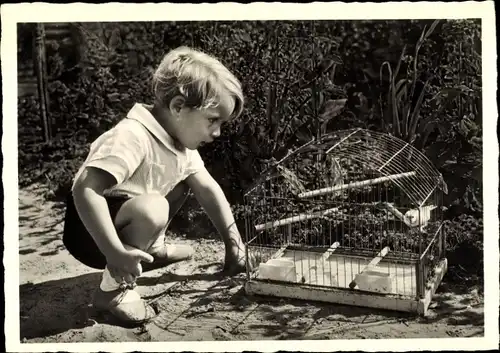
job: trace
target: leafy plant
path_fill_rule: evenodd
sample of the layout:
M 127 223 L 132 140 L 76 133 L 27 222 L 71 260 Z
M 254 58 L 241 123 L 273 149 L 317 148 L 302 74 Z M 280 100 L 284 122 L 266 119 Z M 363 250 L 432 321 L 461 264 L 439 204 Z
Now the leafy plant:
M 447 222 L 447 256 L 451 272 L 450 277 L 458 277 L 463 280 L 464 273 L 466 277 L 477 277 L 483 275 L 483 235 L 484 227 L 482 217 L 477 218 L 471 215 L 463 214 Z
M 394 72 L 389 62 L 384 62 L 380 69 L 381 87 L 384 79 L 383 70 L 387 67 L 389 86 L 386 99 L 380 98 L 381 113 L 384 118 L 382 122 L 384 128 L 390 130 L 393 135 L 421 148 L 425 146 L 429 136 L 439 124 L 441 115 L 448 103 L 459 95 L 468 93 L 470 89 L 465 86 L 442 87 L 438 92 L 431 97 L 426 99 L 429 93 L 429 87 L 436 74 L 428 72 L 419 72 L 419 52 L 423 44 L 434 32 L 440 21 L 436 19 L 427 30 L 425 26 L 415 46 L 413 56 L 406 55 L 406 44 L 404 46 Z M 426 115 L 422 114 L 421 110 L 425 104 L 433 108 Z M 400 70 L 403 65 L 407 66 L 406 76 L 400 77 Z

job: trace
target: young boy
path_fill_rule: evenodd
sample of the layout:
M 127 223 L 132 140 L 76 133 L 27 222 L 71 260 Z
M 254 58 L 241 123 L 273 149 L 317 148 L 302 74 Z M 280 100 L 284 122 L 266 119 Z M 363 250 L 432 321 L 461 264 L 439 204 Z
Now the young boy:
M 67 206 L 63 241 L 69 252 L 77 259 L 92 268 L 103 269 L 102 281 L 94 296 L 94 305 L 97 309 L 106 310 L 128 323 L 141 323 L 153 317 L 155 313 L 133 288 L 136 279 L 144 269 L 160 267 L 192 258 L 193 249 L 186 245 L 175 245 L 165 243 L 165 231 L 171 219 L 179 209 L 191 190 L 223 238 L 225 245 L 225 259 L 224 270 L 229 276 L 245 270 L 245 249 L 229 205 L 222 190 L 206 169 L 197 149 L 202 143 L 209 143 L 219 136 L 222 124 L 240 115 L 243 108 L 244 100 L 240 82 L 217 60 L 205 54 L 186 47 L 181 47 L 167 53 L 153 77 L 154 104 L 150 106 L 137 103 L 124 119 L 93 142 L 88 157 L 76 175 Z

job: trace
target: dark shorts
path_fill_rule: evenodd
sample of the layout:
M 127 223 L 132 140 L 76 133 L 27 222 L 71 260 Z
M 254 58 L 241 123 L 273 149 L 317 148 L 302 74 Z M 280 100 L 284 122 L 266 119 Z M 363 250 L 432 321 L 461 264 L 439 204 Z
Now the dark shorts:
M 71 192 L 66 201 L 66 208 L 63 238 L 63 243 L 71 255 L 80 262 L 94 269 L 104 269 L 106 265 L 106 259 L 87 230 L 80 218 L 76 209 Z M 106 197 L 107 204 L 113 221 L 121 207 L 129 198 L 127 197 Z

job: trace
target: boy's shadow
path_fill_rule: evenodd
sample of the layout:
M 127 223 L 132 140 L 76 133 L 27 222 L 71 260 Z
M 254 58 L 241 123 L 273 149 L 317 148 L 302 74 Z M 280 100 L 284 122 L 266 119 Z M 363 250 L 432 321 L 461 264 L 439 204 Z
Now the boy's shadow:
M 20 317 L 20 339 L 30 339 L 38 337 L 44 337 L 64 332 L 70 329 L 78 329 L 83 328 L 89 325 L 86 315 L 87 305 L 91 303 L 94 290 L 99 285 L 101 278 L 101 273 L 90 273 L 75 277 L 49 281 L 36 284 L 29 283 L 21 285 L 19 289 Z
M 94 291 L 99 285 L 102 277 L 100 271 L 75 277 L 49 281 L 36 284 L 28 283 L 20 286 L 20 339 L 29 339 L 54 335 L 74 329 L 82 329 L 93 324 L 93 320 L 98 322 L 126 327 L 109 316 L 103 316 L 96 313 L 90 306 Z M 162 276 L 161 283 L 189 280 L 212 280 L 225 277 L 219 273 L 195 273 L 191 275 L 180 276 L 176 275 Z M 158 284 L 158 280 L 150 278 L 138 281 L 139 285 L 151 286 Z

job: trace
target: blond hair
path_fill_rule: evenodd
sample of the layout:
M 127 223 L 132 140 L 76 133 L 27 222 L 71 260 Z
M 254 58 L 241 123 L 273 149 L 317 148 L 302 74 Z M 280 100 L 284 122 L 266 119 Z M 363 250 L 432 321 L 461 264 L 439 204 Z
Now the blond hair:
M 172 98 L 178 95 L 182 95 L 186 100 L 186 105 L 191 108 L 200 109 L 204 108 L 215 107 L 219 104 L 220 96 L 228 93 L 235 101 L 235 107 L 231 118 L 238 117 L 242 112 L 244 103 L 244 99 L 240 81 L 218 60 L 200 51 L 192 49 L 188 47 L 183 46 L 168 52 L 162 60 L 153 76 L 152 84 L 155 98 L 164 106 L 168 106 Z

